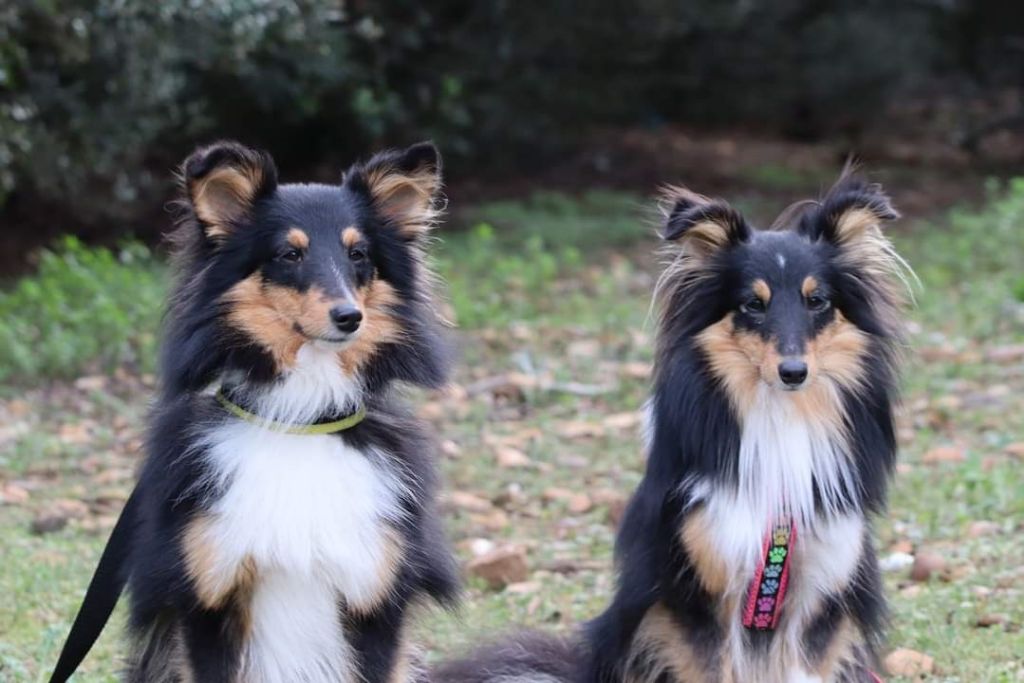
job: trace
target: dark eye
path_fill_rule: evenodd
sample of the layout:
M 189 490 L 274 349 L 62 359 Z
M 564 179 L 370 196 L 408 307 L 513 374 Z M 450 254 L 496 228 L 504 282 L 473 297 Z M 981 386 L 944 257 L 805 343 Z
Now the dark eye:
M 279 260 L 289 263 L 297 263 L 301 262 L 303 258 L 303 254 L 301 250 L 292 248 L 282 253 L 278 257 Z
M 759 297 L 752 297 L 740 305 L 741 312 L 758 315 L 763 314 L 766 310 L 766 305 Z
M 808 297 L 806 302 L 809 309 L 814 312 L 822 312 L 828 309 L 830 302 L 827 298 L 819 294 L 813 294 Z
M 362 247 L 354 247 L 349 250 L 349 257 L 351 261 L 355 262 L 359 262 L 364 261 L 367 255 L 365 249 Z

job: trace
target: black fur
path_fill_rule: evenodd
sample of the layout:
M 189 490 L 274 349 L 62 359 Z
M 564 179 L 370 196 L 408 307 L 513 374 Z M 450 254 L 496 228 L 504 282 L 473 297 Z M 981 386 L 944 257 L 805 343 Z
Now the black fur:
M 315 286 L 331 296 L 365 285 L 375 277 L 394 289 L 398 300 L 387 309 L 400 334 L 378 346 L 359 370 L 367 416 L 357 427 L 331 435 L 380 460 L 377 464 L 400 479 L 402 518 L 393 525 L 403 547 L 402 565 L 386 598 L 369 613 L 351 613 L 342 602 L 336 606 L 353 650 L 360 680 L 373 683 L 389 681 L 408 605 L 424 597 L 449 606 L 457 599 L 458 570 L 441 531 L 435 504 L 435 445 L 428 431 L 391 391 L 396 382 L 436 388 L 446 380 L 449 356 L 443 328 L 432 306 L 429 277 L 421 256 L 426 237 L 400 233 L 378 206 L 365 172 L 385 166 L 397 173 L 422 171 L 439 182 L 440 158 L 432 144 L 417 145 L 404 152 L 388 152 L 351 168 L 340 185 L 280 185 L 271 156 L 233 143 L 219 143 L 189 156 L 181 171 L 187 198 L 181 202 L 182 216 L 175 234 L 177 281 L 168 308 L 161 363 L 161 393 L 149 421 L 146 458 L 136 487 L 129 556 L 122 573 L 130 577 L 130 629 L 138 643 L 129 663 L 127 681 L 184 681 L 186 671 L 203 683 L 236 680 L 245 631 L 243 611 L 233 599 L 214 609 L 203 604 L 187 570 L 182 540 L 189 523 L 216 503 L 218 492 L 205 483 L 211 467 L 201 435 L 231 418 L 207 390 L 219 383 L 230 383 L 237 397 L 255 396 L 274 387 L 283 371 L 271 351 L 232 322 L 224 294 L 255 273 L 265 282 L 302 294 Z M 200 218 L 193 187 L 218 169 L 239 168 L 258 181 L 244 207 L 224 225 Z M 312 240 L 300 268 L 281 256 L 290 227 L 299 225 Z M 351 224 L 366 238 L 368 253 L 357 259 L 342 246 L 341 230 Z M 345 406 L 335 406 L 311 422 L 337 417 Z
M 867 517 L 884 509 L 888 481 L 894 468 L 896 449 L 893 415 L 897 386 L 896 370 L 901 333 L 892 283 L 850 264 L 835 229 L 836 218 L 854 207 L 870 210 L 880 222 L 897 216 L 878 188 L 845 176 L 821 202 L 806 206 L 777 231 L 756 231 L 728 205 L 679 190 L 671 199 L 663 234 L 668 241 L 686 240 L 687 231 L 701 224 L 701 244 L 683 248 L 659 287 L 661 314 L 651 410 L 653 424 L 645 473 L 624 514 L 615 549 L 619 585 L 608 609 L 585 626 L 575 658 L 561 652 L 547 658 L 543 644 L 528 656 L 518 648 L 484 650 L 465 663 L 444 668 L 436 681 L 472 683 L 498 679 L 478 672 L 518 673 L 526 681 L 557 661 L 579 661 L 573 672 L 553 674 L 557 680 L 578 683 L 620 683 L 627 676 L 654 683 L 682 683 L 666 672 L 653 679 L 642 660 L 625 671 L 636 646 L 634 638 L 645 616 L 656 604 L 665 609 L 709 681 L 723 679 L 721 650 L 726 635 L 713 596 L 706 591 L 679 533 L 684 521 L 702 505 L 690 498 L 698 483 L 731 486 L 737 481 L 741 431 L 735 409 L 696 338 L 703 331 L 732 313 L 737 328 L 771 341 L 783 355 L 802 355 L 806 341 L 836 320 L 837 310 L 867 336 L 867 352 L 860 358 L 867 381 L 842 393 L 841 414 L 851 437 L 848 446 L 854 462 L 854 483 L 843 491 L 837 511 Z M 831 641 L 842 615 L 851 617 L 862 638 L 853 664 L 836 673 L 837 682 L 869 681 L 885 622 L 885 603 L 870 534 L 865 533 L 860 561 L 847 589 L 826 598 L 802 637 L 807 660 L 817 662 Z M 801 301 L 780 302 L 771 316 L 747 308 L 751 275 L 771 271 L 765 262 L 782 254 L 789 266 L 771 286 L 778 292 L 800 291 L 800 280 L 813 273 L 832 306 L 824 310 L 805 310 L 812 305 Z M 767 649 L 774 633 L 751 631 L 746 636 L 750 649 Z

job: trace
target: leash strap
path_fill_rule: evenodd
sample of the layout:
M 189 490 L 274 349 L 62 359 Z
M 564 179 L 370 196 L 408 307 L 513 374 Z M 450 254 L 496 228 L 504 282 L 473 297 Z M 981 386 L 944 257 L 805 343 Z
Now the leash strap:
M 774 630 L 778 622 L 788 583 L 792 547 L 796 540 L 796 526 L 791 520 L 784 524 L 776 524 L 765 538 L 763 550 L 763 560 L 759 565 L 750 586 L 743 616 L 743 624 L 746 628 L 756 630 Z
M 118 519 L 99 561 L 50 679 L 50 683 L 65 683 L 82 662 L 101 633 L 116 605 L 125 585 L 128 573 L 124 571 L 129 551 L 132 527 L 134 523 L 137 490 L 133 490 Z

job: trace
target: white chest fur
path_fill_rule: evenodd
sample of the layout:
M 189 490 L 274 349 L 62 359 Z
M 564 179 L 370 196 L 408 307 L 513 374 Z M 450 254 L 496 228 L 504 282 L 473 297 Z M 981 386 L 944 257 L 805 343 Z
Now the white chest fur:
M 738 485 L 734 488 L 699 481 L 689 485 L 692 501 L 703 506 L 699 516 L 702 537 L 710 539 L 725 579 L 724 604 L 731 606 L 727 619 L 729 646 L 736 680 L 759 680 L 786 683 L 820 680 L 802 670 L 800 645 L 804 630 L 826 595 L 840 591 L 850 583 L 864 548 L 864 521 L 860 513 L 838 514 L 836 503 L 840 490 L 853 485 L 851 466 L 845 451 L 843 436 L 826 423 L 809 422 L 793 409 L 784 394 L 764 392 L 744 419 L 738 466 Z M 792 552 L 790 580 L 780 630 L 767 657 L 755 660 L 745 648 L 741 612 L 748 587 L 762 558 L 764 538 L 773 524 L 784 519 L 794 519 L 798 535 Z M 819 487 L 822 506 L 815 510 L 814 484 Z
M 205 535 L 226 577 L 246 562 L 255 569 L 251 617 L 252 629 L 244 660 L 245 681 L 349 681 L 353 675 L 340 618 L 340 600 L 355 604 L 370 604 L 387 589 L 392 576 L 382 571 L 394 550 L 394 538 L 386 523 L 400 518 L 398 481 L 377 459 L 351 447 L 335 435 L 310 436 L 278 433 L 241 421 L 230 421 L 207 436 L 209 462 L 215 473 L 214 487 L 221 492 L 210 509 Z

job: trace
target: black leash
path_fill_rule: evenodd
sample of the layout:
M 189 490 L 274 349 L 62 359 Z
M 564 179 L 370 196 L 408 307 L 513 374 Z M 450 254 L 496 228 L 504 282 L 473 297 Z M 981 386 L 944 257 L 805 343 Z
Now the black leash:
M 112 532 L 88 587 L 81 606 L 66 640 L 49 683 L 65 683 L 81 663 L 101 633 L 116 605 L 127 581 L 127 572 L 124 571 L 130 544 L 136 504 L 136 491 L 133 490 Z

